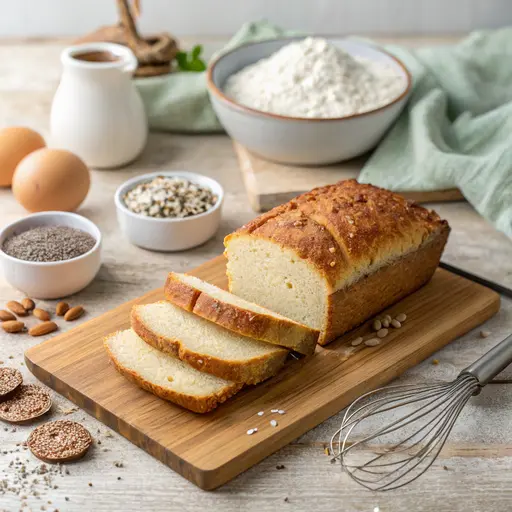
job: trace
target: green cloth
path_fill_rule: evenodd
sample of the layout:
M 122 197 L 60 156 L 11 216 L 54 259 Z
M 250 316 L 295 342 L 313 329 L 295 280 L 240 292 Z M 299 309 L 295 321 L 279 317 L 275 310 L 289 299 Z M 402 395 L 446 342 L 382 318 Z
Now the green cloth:
M 457 46 L 447 46 L 409 50 L 395 45 L 387 48 L 404 62 L 413 75 L 414 85 L 410 101 L 396 123 L 384 138 L 362 171 L 359 180 L 397 191 L 417 190 L 424 191 L 458 187 L 478 212 L 500 230 L 512 237 L 512 27 L 495 31 L 474 33 Z M 206 88 L 205 73 L 191 73 L 179 72 L 164 77 L 136 80 L 145 104 L 151 128 L 170 131 L 195 132 L 216 132 L 222 130 L 209 102 Z M 266 22 L 245 24 L 226 46 L 226 50 L 247 42 L 292 34 Z
M 457 187 L 478 212 L 499 230 L 512 237 L 512 27 L 494 31 L 474 33 L 458 45 L 410 50 L 394 46 L 387 48 L 404 62 L 414 76 L 414 86 L 410 101 L 396 123 L 381 142 L 364 168 L 359 178 L 361 182 L 372 183 L 395 191 L 416 190 L 424 191 Z

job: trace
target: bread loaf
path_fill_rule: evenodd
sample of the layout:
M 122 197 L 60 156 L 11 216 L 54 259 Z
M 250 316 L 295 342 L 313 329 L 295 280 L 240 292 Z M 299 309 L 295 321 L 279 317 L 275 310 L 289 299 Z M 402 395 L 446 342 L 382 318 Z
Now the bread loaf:
M 225 242 L 230 292 L 322 332 L 318 343 L 326 344 L 420 287 L 431 278 L 438 264 L 449 233 L 449 225 L 436 214 L 392 192 L 370 185 L 360 184 L 354 179 L 315 189 L 260 216 L 226 237 Z
M 191 275 L 170 272 L 168 276 L 165 287 L 165 294 L 167 300 L 180 307 L 232 331 L 254 339 L 282 346 L 306 355 L 314 353 L 319 332 L 243 299 Z

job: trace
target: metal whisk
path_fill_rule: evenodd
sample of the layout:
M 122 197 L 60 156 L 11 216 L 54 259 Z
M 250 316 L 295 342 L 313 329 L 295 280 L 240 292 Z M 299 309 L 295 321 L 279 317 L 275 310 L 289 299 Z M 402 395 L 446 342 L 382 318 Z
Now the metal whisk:
M 425 385 L 400 385 L 381 388 L 365 394 L 356 400 L 347 408 L 341 425 L 331 439 L 330 448 L 335 460 L 339 459 L 343 468 L 354 481 L 371 490 L 386 491 L 399 488 L 417 479 L 432 465 L 442 449 L 459 415 L 471 396 L 477 395 L 488 382 L 512 362 L 512 334 L 463 371 L 453 382 Z

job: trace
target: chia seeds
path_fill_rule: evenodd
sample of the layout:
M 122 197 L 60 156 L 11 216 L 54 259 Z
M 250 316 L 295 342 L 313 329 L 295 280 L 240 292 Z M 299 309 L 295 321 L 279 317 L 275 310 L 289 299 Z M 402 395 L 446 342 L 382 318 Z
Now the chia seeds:
M 10 256 L 21 260 L 39 262 L 51 262 L 62 261 L 72 259 L 82 255 L 91 250 L 97 242 L 93 237 L 84 231 L 66 226 L 40 226 L 10 237 L 4 243 L 2 247 L 3 251 Z
M 139 184 L 124 195 L 123 200 L 127 208 L 134 213 L 153 218 L 183 218 L 203 213 L 211 209 L 217 202 L 218 198 L 209 188 L 203 187 L 184 178 L 158 176 L 149 182 Z

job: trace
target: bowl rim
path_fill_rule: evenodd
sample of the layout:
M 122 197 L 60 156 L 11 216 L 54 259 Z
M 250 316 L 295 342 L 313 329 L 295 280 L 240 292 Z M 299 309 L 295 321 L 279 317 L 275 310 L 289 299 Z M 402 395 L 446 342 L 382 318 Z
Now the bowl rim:
M 168 223 L 181 223 L 190 221 L 209 216 L 221 207 L 224 200 L 224 190 L 220 183 L 211 177 L 190 171 L 186 171 L 162 170 L 140 175 L 123 182 L 117 189 L 114 196 L 114 201 L 117 209 L 121 211 L 125 214 L 136 219 L 150 222 L 163 224 Z M 133 188 L 138 184 L 158 176 L 171 177 L 177 176 L 186 178 L 191 181 L 204 180 L 210 183 L 208 186 L 218 197 L 216 202 L 213 207 L 204 212 L 186 217 L 176 218 L 158 218 L 146 216 L 132 212 L 124 203 L 121 196 L 124 191 L 128 189 L 128 187 Z M 214 189 L 218 189 L 218 193 Z
M 376 44 L 364 42 L 350 37 L 329 38 L 323 37 L 329 41 L 334 40 L 348 40 L 370 48 L 387 56 L 394 61 L 401 68 L 405 75 L 407 80 L 407 85 L 404 91 L 397 97 L 388 103 L 380 107 L 368 111 L 335 118 L 319 118 L 297 117 L 287 116 L 264 111 L 249 107 L 237 102 L 224 93 L 213 81 L 213 71 L 216 65 L 223 59 L 243 48 L 276 41 L 295 41 L 303 39 L 307 37 L 321 37 L 323 36 L 306 35 L 302 36 L 280 37 L 245 43 L 220 54 L 209 63 L 206 71 L 207 86 L 211 93 L 218 97 L 219 100 L 226 102 L 228 106 L 245 113 L 256 114 L 279 120 L 305 122 L 303 121 L 316 122 L 334 122 L 358 118 L 376 113 L 392 106 L 408 96 L 412 88 L 412 76 L 409 70 L 401 60 Z
M 60 266 L 88 258 L 100 248 L 102 243 L 102 235 L 100 230 L 96 224 L 86 217 L 73 212 L 57 211 L 47 211 L 34 213 L 17 220 L 7 225 L 0 230 L 0 255 L 10 261 L 19 264 L 28 265 L 36 267 L 51 267 Z M 51 216 L 55 215 L 62 218 L 76 218 L 88 225 L 95 234 L 93 235 L 96 241 L 93 247 L 85 253 L 76 257 L 64 260 L 49 262 L 42 262 L 25 260 L 11 256 L 4 251 L 2 247 L 6 232 L 11 229 L 15 228 L 16 226 L 32 219 Z M 64 226 L 73 227 L 66 224 L 55 224 Z M 29 230 L 26 229 L 19 233 Z

